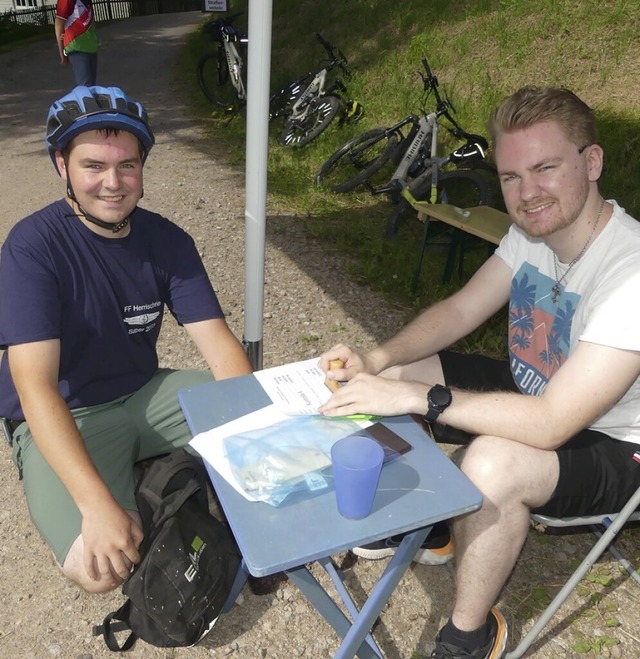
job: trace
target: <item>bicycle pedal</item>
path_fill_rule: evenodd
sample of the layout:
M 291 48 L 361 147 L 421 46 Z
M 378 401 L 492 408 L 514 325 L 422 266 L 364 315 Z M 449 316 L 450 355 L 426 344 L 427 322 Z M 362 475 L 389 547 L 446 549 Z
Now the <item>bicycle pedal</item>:
M 373 195 L 384 194 L 390 194 L 394 192 L 395 192 L 396 188 L 395 186 L 389 185 L 387 186 L 379 187 L 372 191 Z

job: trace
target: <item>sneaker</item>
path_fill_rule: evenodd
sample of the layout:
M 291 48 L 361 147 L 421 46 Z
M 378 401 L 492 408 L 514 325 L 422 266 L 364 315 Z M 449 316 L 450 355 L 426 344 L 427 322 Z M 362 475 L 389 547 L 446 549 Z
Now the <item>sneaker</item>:
M 413 560 L 424 565 L 442 565 L 452 560 L 454 556 L 454 544 L 446 524 L 437 524 L 418 550 Z M 356 556 L 371 560 L 377 560 L 392 556 L 395 552 L 406 534 L 399 534 L 379 541 L 356 547 L 351 550 Z
M 490 626 L 490 637 L 486 644 L 472 651 L 440 641 L 440 632 L 436 639 L 436 645 L 431 655 L 431 659 L 500 659 L 503 655 L 506 645 L 508 635 L 506 622 L 503 616 L 496 608 L 492 608 L 489 614 L 487 621 Z

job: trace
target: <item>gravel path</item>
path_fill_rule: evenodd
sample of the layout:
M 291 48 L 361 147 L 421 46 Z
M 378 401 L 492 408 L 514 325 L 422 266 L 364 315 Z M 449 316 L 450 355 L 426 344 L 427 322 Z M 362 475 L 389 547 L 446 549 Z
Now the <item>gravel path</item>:
M 119 85 L 147 106 L 158 141 L 146 166 L 144 207 L 161 212 L 191 232 L 200 248 L 233 330 L 242 338 L 244 293 L 244 170 L 229 166 L 182 107 L 179 88 L 172 81 L 173 62 L 185 35 L 204 18 L 200 12 L 138 18 L 101 28 L 99 83 Z M 340 340 L 366 348 L 392 333 L 403 321 L 402 312 L 390 309 L 379 296 L 335 273 L 345 272 L 340 256 L 326 253 L 306 235 L 303 217 L 268 216 L 265 285 L 264 367 L 313 356 Z M 0 512 L 0 657 L 92 659 L 113 656 L 91 633 L 91 626 L 122 603 L 122 595 L 92 596 L 80 593 L 55 571 L 47 549 L 31 524 L 7 448 L 0 455 L 0 493 L 5 504 Z M 58 66 L 53 39 L 0 56 L 0 139 L 3 157 L 0 181 L 0 240 L 17 220 L 64 194 L 43 148 L 43 128 L 48 106 L 71 85 L 71 71 Z M 252 582 L 243 592 L 232 612 L 221 618 L 213 633 L 195 649 L 163 650 L 139 642 L 127 656 L 159 659 L 221 657 L 257 658 L 330 657 L 338 646 L 336 636 L 291 584 L 279 574 L 271 578 Z M 409 658 L 413 650 L 432 640 L 450 608 L 454 579 L 448 569 L 415 566 L 407 573 L 376 627 L 375 637 L 389 659 Z M 568 573 L 570 560 L 587 546 L 584 540 L 555 539 L 550 546 L 532 535 L 516 575 L 503 596 L 503 607 L 516 637 L 527 623 L 520 601 L 530 595 L 529 582 L 556 583 Z M 179 328 L 169 319 L 163 332 L 161 348 L 163 366 L 203 366 Z M 356 561 L 349 553 L 335 558 L 346 570 L 349 587 L 358 603 L 384 568 L 384 562 Z M 529 656 L 547 659 L 572 656 L 573 630 L 561 621 L 541 648 Z M 610 656 L 640 657 L 640 643 L 628 634 L 639 635 L 634 614 Z M 616 576 L 614 605 L 633 612 L 638 591 Z M 588 609 L 581 599 L 576 601 L 565 612 Z M 587 623 L 590 633 L 604 623 Z

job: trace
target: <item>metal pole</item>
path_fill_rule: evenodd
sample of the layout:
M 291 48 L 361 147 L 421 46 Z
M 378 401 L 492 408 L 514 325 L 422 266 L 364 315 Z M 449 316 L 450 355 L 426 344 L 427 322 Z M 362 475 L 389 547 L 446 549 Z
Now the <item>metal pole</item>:
M 245 224 L 246 241 L 245 252 L 245 325 L 243 343 L 253 367 L 257 370 L 262 368 L 262 340 L 264 297 L 264 274 L 265 252 L 267 165 L 272 14 L 272 0 L 249 0 L 248 38 L 248 57 L 246 143 L 246 191 Z

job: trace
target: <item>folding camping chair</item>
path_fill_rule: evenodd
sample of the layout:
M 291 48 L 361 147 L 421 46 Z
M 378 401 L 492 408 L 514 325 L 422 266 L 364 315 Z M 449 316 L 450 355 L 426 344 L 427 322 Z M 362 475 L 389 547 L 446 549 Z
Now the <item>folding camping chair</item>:
M 524 655 L 536 638 L 598 558 L 607 550 L 612 554 L 635 580 L 640 584 L 640 576 L 632 564 L 613 546 L 612 542 L 625 524 L 629 521 L 640 521 L 640 511 L 636 511 L 640 504 L 640 486 L 619 513 L 586 517 L 555 518 L 538 515 L 532 515 L 532 519 L 537 522 L 552 527 L 564 527 L 589 526 L 599 539 L 578 567 L 529 631 L 514 650 L 506 655 L 506 659 L 518 659 Z M 604 532 L 600 531 L 600 527 L 605 528 Z

